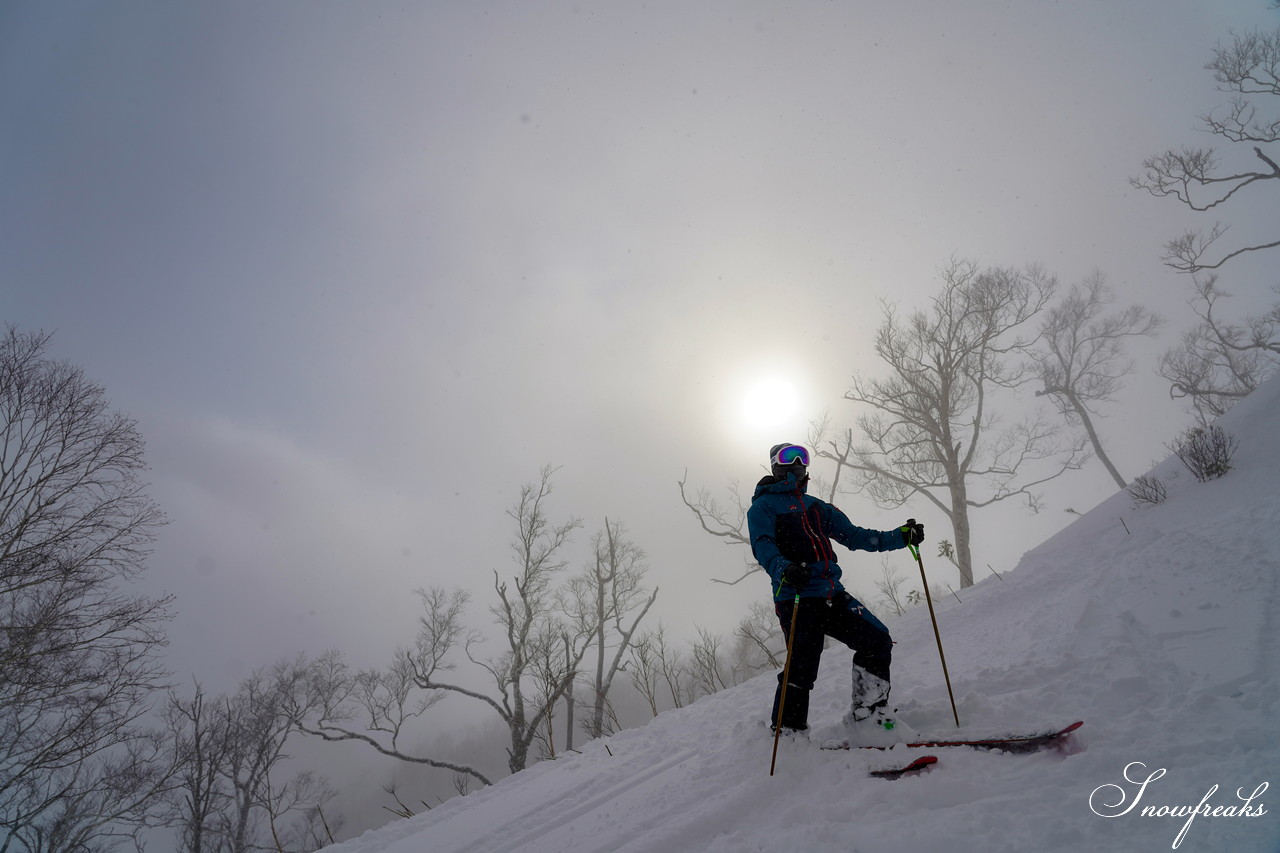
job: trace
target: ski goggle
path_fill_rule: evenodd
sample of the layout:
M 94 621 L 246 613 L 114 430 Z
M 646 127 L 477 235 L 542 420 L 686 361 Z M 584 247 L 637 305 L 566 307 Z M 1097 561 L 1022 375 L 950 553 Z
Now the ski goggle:
M 803 447 L 796 445 L 784 445 L 773 454 L 770 464 L 784 466 L 797 464 L 808 467 L 810 462 L 809 452 Z

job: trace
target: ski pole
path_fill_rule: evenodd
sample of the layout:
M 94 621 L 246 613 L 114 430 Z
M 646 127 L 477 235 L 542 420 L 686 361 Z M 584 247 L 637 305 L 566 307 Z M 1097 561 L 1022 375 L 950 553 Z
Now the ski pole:
M 960 723 L 951 684 L 947 665 L 927 579 L 921 556 L 918 549 L 915 545 L 907 544 L 908 548 L 919 565 L 924 591 L 934 631 L 943 672 L 956 726 L 960 728 Z M 915 519 L 908 519 L 908 526 L 914 526 Z
M 782 726 L 781 722 L 783 715 L 795 636 L 799 613 L 800 596 L 797 592 L 794 600 L 788 639 L 786 659 L 784 664 L 783 677 L 779 699 L 777 718 L 774 721 L 774 728 L 775 732 L 770 771 L 770 777 L 774 775 L 776 764 L 776 758 Z

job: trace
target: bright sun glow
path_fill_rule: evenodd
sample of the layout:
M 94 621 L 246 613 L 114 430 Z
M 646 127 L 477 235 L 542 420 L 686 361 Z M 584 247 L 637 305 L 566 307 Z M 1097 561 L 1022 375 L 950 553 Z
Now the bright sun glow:
M 800 395 L 795 383 L 783 377 L 765 377 L 754 382 L 746 388 L 741 405 L 741 413 L 746 426 L 755 430 L 766 430 L 784 427 L 792 423 L 797 414 L 800 403 Z

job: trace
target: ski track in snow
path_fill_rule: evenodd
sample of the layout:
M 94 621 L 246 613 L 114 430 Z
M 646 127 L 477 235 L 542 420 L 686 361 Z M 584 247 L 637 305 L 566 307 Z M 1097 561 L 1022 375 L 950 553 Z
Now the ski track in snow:
M 535 765 L 488 788 L 330 848 L 333 853 L 742 853 L 799 850 L 815 853 L 1000 853 L 1004 851 L 1169 851 L 1187 818 L 1122 815 L 1105 819 L 1091 809 L 1093 791 L 1136 793 L 1122 778 L 1128 764 L 1168 771 L 1144 792 L 1141 806 L 1193 807 L 1217 784 L 1210 806 L 1239 805 L 1235 791 L 1269 783 L 1259 817 L 1196 817 L 1178 850 L 1280 853 L 1280 775 L 1280 541 L 1271 535 L 1280 528 L 1280 441 L 1280 382 L 1273 378 L 1221 420 L 1240 441 L 1233 471 L 1218 481 L 1197 484 L 1173 457 L 1151 470 L 1169 487 L 1164 505 L 1135 507 L 1126 493 L 1117 493 L 1024 557 L 1018 568 L 938 604 L 938 617 L 963 728 L 954 727 L 927 612 L 918 607 L 895 621 L 894 692 L 902 720 L 924 736 L 989 736 L 1040 731 L 1083 718 L 1086 724 L 1059 748 L 1024 756 L 957 748 L 844 752 L 819 750 L 821 740 L 840 735 L 850 687 L 850 652 L 838 646 L 828 649 L 811 701 L 811 739 L 781 742 L 776 777 L 768 776 L 772 740 L 763 722 L 775 682 L 771 673 L 585 747 L 583 753 Z M 925 751 L 939 755 L 939 764 L 926 774 L 888 781 L 867 776 L 870 767 L 900 764 Z
M 604 818 L 614 817 L 609 805 L 626 795 L 632 798 L 646 795 L 644 789 L 651 785 L 661 786 L 663 775 L 676 769 L 696 753 L 687 749 L 645 770 L 626 774 L 622 780 L 601 789 L 597 784 L 586 784 L 573 793 L 586 797 L 581 800 L 574 799 L 567 808 L 559 803 L 538 803 L 506 817 L 503 823 L 470 841 L 469 849 L 479 853 L 503 853 L 531 849 L 564 849 L 572 840 L 557 837 L 573 833 L 580 823 L 594 824 L 601 822 L 601 816 L 594 813 L 604 810 L 610 811 Z M 571 849 L 581 850 L 608 849 L 591 847 L 578 842 Z M 589 794 L 581 788 L 591 788 Z

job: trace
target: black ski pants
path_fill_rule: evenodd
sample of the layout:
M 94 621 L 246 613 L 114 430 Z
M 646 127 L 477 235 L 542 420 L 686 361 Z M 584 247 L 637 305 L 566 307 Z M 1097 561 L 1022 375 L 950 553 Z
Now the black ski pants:
M 857 599 L 849 598 L 846 606 L 839 598 L 830 601 L 824 598 L 800 598 L 788 679 L 788 685 L 781 723 L 786 728 L 807 729 L 809 694 L 816 682 L 825 637 L 829 636 L 854 650 L 853 664 L 886 681 L 890 681 L 890 667 L 893 642 L 887 628 Z M 795 600 L 776 602 L 776 610 L 784 637 L 790 636 Z M 777 724 L 784 672 L 778 674 L 779 685 L 775 693 L 771 723 Z

